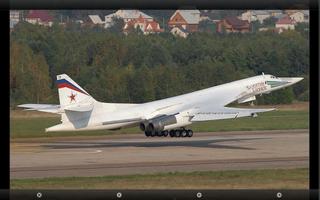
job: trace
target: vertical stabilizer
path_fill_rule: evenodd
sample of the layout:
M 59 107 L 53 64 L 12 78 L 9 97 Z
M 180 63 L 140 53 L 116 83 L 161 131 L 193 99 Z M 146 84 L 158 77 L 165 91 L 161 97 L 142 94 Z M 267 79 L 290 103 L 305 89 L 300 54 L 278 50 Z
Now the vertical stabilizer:
M 61 107 L 63 107 L 71 105 L 75 105 L 85 103 L 91 103 L 95 101 L 88 93 L 75 82 L 67 75 L 65 74 L 60 74 L 62 75 L 57 75 L 57 82 L 59 97 L 59 99 Z

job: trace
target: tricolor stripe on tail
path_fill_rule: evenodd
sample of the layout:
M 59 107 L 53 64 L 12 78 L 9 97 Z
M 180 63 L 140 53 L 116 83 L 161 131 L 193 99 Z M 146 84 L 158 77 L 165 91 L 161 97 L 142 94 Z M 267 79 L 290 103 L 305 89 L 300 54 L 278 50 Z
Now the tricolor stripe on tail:
M 89 95 L 88 93 L 81 88 L 78 87 L 74 85 L 65 79 L 59 79 L 61 80 L 57 80 L 57 84 L 59 89 L 62 88 L 66 87 L 76 91 L 80 92 L 84 94 Z

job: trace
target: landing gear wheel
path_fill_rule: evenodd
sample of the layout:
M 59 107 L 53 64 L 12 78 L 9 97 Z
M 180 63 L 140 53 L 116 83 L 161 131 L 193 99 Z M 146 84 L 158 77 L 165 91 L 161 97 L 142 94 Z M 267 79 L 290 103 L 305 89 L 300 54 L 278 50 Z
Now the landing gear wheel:
M 186 130 L 181 130 L 181 135 L 180 133 L 181 137 L 187 137 L 188 134 Z
M 167 130 L 166 130 L 162 132 L 162 135 L 165 137 L 167 137 L 169 133 Z
M 156 132 L 155 131 L 151 131 L 150 137 L 151 136 L 152 137 L 156 136 Z
M 187 130 L 187 135 L 188 137 L 192 137 L 193 135 L 193 131 L 191 130 Z
M 180 137 L 181 135 L 181 131 L 179 130 L 175 130 L 175 137 Z
M 175 131 L 174 130 L 170 130 L 169 133 L 170 136 L 173 137 L 175 136 Z
M 151 134 L 150 131 L 145 131 L 145 134 L 148 138 Z
M 158 131 L 157 130 L 156 135 L 159 137 L 163 136 L 163 132 L 162 131 Z

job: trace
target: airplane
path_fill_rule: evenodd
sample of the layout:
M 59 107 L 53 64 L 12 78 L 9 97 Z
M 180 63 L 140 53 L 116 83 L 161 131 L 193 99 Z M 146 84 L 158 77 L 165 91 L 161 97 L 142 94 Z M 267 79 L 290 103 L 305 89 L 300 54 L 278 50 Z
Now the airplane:
M 193 137 L 193 130 L 184 128 L 193 123 L 213 120 L 232 119 L 243 117 L 255 117 L 260 113 L 274 110 L 273 108 L 269 109 L 249 109 L 228 107 L 227 105 L 235 102 L 240 103 L 251 102 L 255 100 L 257 95 L 268 94 L 273 91 L 290 86 L 302 80 L 302 77 L 276 77 L 272 75 L 262 73 L 262 75 L 255 76 L 212 87 L 177 96 L 145 103 L 136 104 L 120 103 L 106 103 L 97 101 L 66 74 L 57 75 L 57 82 L 60 105 L 44 104 L 25 104 L 17 106 L 31 110 L 60 114 L 62 123 L 45 129 L 46 132 L 70 131 L 105 130 L 116 130 L 129 127 L 139 126 L 147 137 L 161 136 L 182 137 Z

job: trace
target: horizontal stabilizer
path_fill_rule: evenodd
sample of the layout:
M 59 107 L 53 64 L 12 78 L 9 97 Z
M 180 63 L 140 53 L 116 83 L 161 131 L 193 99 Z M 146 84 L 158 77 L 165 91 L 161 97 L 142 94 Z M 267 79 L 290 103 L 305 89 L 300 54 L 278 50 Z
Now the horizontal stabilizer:
M 250 109 L 234 108 L 230 108 L 224 107 L 224 108 L 213 111 L 204 111 L 202 112 L 198 111 L 198 112 L 194 114 L 194 116 L 191 120 L 192 122 L 203 121 L 217 120 L 224 119 L 238 118 L 241 117 L 256 116 L 256 113 L 266 112 L 270 111 L 275 110 L 274 108 L 268 109 Z
M 21 104 L 23 105 L 18 105 L 18 107 L 25 108 L 27 109 L 25 110 L 34 110 L 43 112 L 54 113 L 59 113 L 60 109 L 60 105 L 48 104 Z

